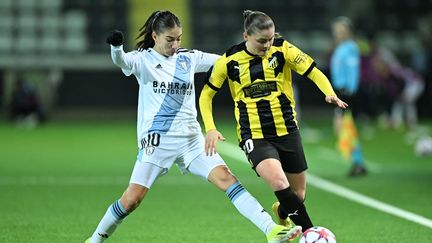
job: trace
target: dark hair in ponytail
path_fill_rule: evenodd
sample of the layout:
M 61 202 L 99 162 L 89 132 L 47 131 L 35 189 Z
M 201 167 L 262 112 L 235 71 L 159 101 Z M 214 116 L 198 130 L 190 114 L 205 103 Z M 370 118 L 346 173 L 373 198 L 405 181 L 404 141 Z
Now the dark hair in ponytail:
M 264 30 L 274 26 L 274 23 L 272 19 L 266 14 L 262 12 L 258 11 L 245 10 L 243 13 L 244 21 L 244 31 L 248 34 L 250 35 L 255 33 L 258 31 Z
M 154 31 L 158 34 L 168 29 L 176 27 L 181 27 L 181 23 L 176 15 L 169 11 L 154 11 L 150 16 L 145 23 L 139 30 L 140 31 L 138 36 L 136 39 L 143 37 L 136 45 L 138 51 L 142 51 L 149 48 L 154 46 L 155 43 L 152 37 L 152 32 Z

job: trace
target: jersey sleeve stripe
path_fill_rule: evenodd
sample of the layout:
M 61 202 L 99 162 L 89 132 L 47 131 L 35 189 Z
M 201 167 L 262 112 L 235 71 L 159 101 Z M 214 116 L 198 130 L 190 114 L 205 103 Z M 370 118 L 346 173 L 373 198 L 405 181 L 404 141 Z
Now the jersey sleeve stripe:
M 309 74 L 313 69 L 316 65 L 316 64 L 314 61 L 302 76 L 307 77 Z
M 206 80 L 205 83 L 207 85 L 212 89 L 215 91 L 219 91 L 221 89 L 217 87 L 210 83 L 209 80 Z
M 209 81 L 213 71 L 214 66 L 211 66 L 209 70 L 206 73 L 204 79 L 204 83 L 209 86 L 209 87 L 215 91 L 219 91 L 221 89 L 217 87 L 210 83 L 210 81 Z

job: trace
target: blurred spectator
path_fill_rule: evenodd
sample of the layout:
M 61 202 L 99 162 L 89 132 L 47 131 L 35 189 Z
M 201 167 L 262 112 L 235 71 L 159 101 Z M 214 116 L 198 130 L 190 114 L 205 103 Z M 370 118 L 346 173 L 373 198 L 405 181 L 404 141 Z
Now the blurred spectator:
M 357 41 L 360 52 L 360 79 L 359 88 L 357 94 L 358 99 L 362 101 L 362 106 L 360 106 L 357 114 L 355 115 L 364 120 L 368 120 L 372 117 L 375 117 L 376 115 L 379 94 L 380 92 L 380 87 L 379 83 L 381 79 L 380 75 L 374 67 L 373 62 L 374 53 L 375 53 L 372 45 L 367 38 L 363 39 L 361 38 Z
M 410 68 L 403 66 L 396 57 L 389 49 L 382 47 L 375 47 L 378 49 L 376 58 L 375 67 L 381 71 L 383 81 L 387 81 L 383 88 L 394 97 L 392 104 L 390 115 L 389 125 L 395 128 L 400 128 L 405 124 L 408 128 L 412 128 L 416 126 L 418 121 L 417 114 L 416 101 L 420 96 L 424 89 L 424 81 L 420 74 Z
M 384 51 L 382 49 L 375 41 L 375 37 L 373 33 L 369 33 L 365 40 L 358 40 L 361 54 L 360 65 L 361 69 L 360 82 L 358 93 L 358 99 L 362 101 L 359 112 L 357 112 L 367 117 L 379 118 L 379 119 L 384 126 L 388 126 L 388 122 L 391 111 L 391 108 L 397 94 L 401 90 L 400 86 L 401 82 L 394 81 L 389 70 L 382 57 Z
M 430 36 L 429 38 L 425 36 L 422 40 L 420 48 L 412 52 L 411 59 L 411 66 L 415 71 L 419 73 L 424 80 L 424 90 L 422 94 L 419 98 L 418 103 L 419 112 L 424 115 L 428 116 L 432 116 L 432 109 L 430 109 L 432 102 L 432 47 L 431 43 L 432 39 Z
M 391 119 L 392 125 L 396 128 L 401 128 L 405 122 L 407 128 L 412 129 L 417 125 L 418 119 L 417 111 L 416 102 L 422 93 L 424 89 L 424 82 L 423 78 L 411 69 L 400 66 L 396 68 L 395 72 L 404 80 L 404 87 L 402 91 L 395 101 L 392 108 L 392 112 Z
M 15 84 L 12 94 L 10 105 L 10 116 L 12 120 L 18 123 L 23 123 L 27 125 L 34 125 L 40 122 L 44 122 L 46 119 L 45 113 L 38 96 L 33 88 L 25 80 L 19 79 Z
M 412 68 L 417 72 L 423 77 L 426 77 L 429 71 L 430 59 L 430 54 L 431 56 L 430 50 L 430 46 L 429 42 L 426 38 L 422 38 L 420 48 L 417 49 L 412 52 L 410 63 Z

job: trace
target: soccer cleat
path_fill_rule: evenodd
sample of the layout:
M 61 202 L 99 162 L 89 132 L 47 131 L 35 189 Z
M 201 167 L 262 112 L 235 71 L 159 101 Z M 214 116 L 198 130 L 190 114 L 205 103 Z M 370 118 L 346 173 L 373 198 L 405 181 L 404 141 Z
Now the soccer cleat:
M 281 225 L 285 226 L 289 228 L 293 227 L 291 221 L 288 216 L 286 219 L 284 219 L 280 218 L 278 211 L 280 204 L 278 201 L 274 203 L 273 203 L 272 207 L 273 213 L 277 216 L 279 225 Z
M 358 177 L 367 175 L 367 170 L 364 165 L 359 164 L 361 165 L 354 164 L 356 165 L 353 165 L 348 175 L 350 177 Z
M 267 236 L 267 239 L 268 243 L 283 243 L 287 241 L 291 241 L 299 235 L 302 231 L 302 227 L 300 226 L 295 226 L 291 228 L 288 228 L 284 226 L 278 225 L 277 225 L 273 227 L 273 228 Z
M 300 226 L 295 226 L 291 228 L 290 227 L 289 234 L 291 236 L 289 236 L 287 241 L 289 242 L 293 241 L 296 237 L 301 235 L 302 233 L 302 227 Z

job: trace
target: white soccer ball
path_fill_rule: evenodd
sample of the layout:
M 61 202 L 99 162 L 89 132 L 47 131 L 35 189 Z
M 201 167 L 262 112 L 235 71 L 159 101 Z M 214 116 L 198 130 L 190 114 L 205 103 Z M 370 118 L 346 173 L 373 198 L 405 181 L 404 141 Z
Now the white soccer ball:
M 415 151 L 416 155 L 421 157 L 423 156 L 427 156 L 432 155 L 432 139 L 430 136 L 426 136 L 418 139 L 415 144 Z
M 319 226 L 315 226 L 310 228 L 305 231 L 300 239 L 299 243 L 336 243 L 336 238 L 334 234 L 328 229 L 324 227 Z

